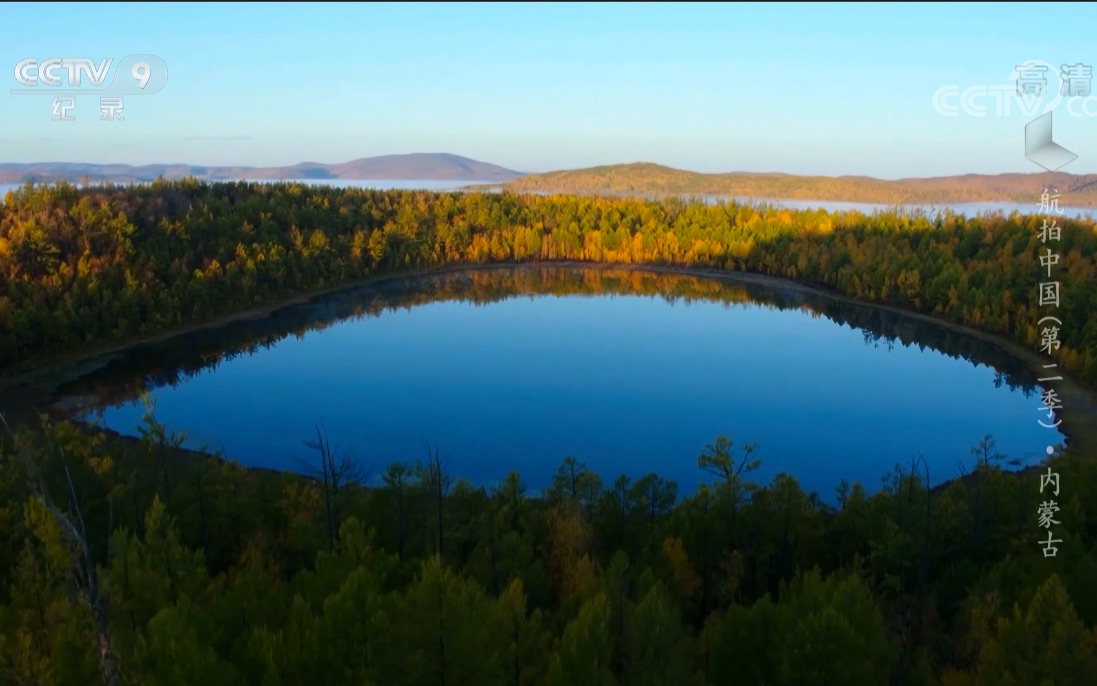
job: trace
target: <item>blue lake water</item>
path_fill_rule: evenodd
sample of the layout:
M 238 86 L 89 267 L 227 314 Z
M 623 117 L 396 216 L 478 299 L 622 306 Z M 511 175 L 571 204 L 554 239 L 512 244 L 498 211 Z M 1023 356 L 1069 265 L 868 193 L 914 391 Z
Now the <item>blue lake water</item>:
M 246 465 L 296 470 L 313 458 L 303 443 L 321 419 L 331 438 L 376 472 L 392 461 L 420 458 L 424 441 L 438 445 L 453 475 L 490 485 L 515 468 L 531 488 L 545 487 L 564 456 L 574 456 L 610 482 L 621 473 L 636 477 L 654 471 L 691 492 L 702 479 L 696 456 L 719 434 L 758 445 L 761 483 L 784 470 L 829 501 L 839 480 L 859 481 L 873 491 L 893 465 L 924 455 L 935 483 L 956 476 L 958 464 L 972 465 L 970 450 L 985 434 L 993 435 L 1002 453 L 1025 462 L 1037 461 L 1062 435 L 1037 425 L 1039 396 L 1024 396 L 1034 385 L 1023 366 L 987 343 L 918 320 L 795 290 L 738 281 L 616 270 L 525 267 L 385 281 L 282 310 L 267 320 L 243 322 L 132 350 L 58 391 L 64 396 L 98 396 L 103 424 L 133 436 L 144 407 L 133 400 L 140 385 L 150 386 L 158 421 L 188 434 L 192 447 L 204 442 Z

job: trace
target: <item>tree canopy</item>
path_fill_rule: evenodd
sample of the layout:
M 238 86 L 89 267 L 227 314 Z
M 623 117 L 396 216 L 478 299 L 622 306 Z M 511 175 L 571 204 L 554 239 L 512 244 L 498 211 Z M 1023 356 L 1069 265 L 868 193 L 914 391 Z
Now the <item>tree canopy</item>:
M 362 190 L 285 184 L 232 183 L 204 184 L 188 180 L 137 187 L 76 188 L 63 184 L 10 191 L 0 213 L 0 369 L 9 373 L 63 353 L 154 335 L 374 276 L 463 264 L 570 261 L 666 265 L 756 272 L 812 282 L 859 300 L 902 307 L 999 335 L 1033 350 L 1043 341 L 1038 283 L 1049 281 L 1040 262 L 1042 216 L 997 214 L 973 217 L 951 214 L 828 212 L 740 206 L 673 199 L 659 201 L 531 195 Z M 1097 385 L 1097 226 L 1092 221 L 1061 219 L 1055 278 L 1061 285 L 1055 316 L 1063 322 L 1050 354 L 1064 370 Z
M 1003 473 L 997 463 L 972 459 L 973 478 L 928 490 L 916 470 L 898 468 L 874 493 L 860 484 L 848 485 L 838 507 L 827 506 L 783 473 L 767 484 L 754 483 L 748 469 L 718 467 L 754 461 L 722 436 L 699 452 L 699 467 L 716 473 L 697 492 L 683 495 L 657 475 L 605 484 L 582 463 L 564 458 L 551 489 L 529 496 L 517 472 L 489 490 L 444 473 L 444 464 L 411 460 L 391 466 L 375 488 L 352 481 L 335 491 L 318 454 L 316 476 L 245 470 L 232 462 L 175 448 L 165 455 L 151 414 L 143 439 L 124 439 L 61 421 L 17 428 L 0 446 L 0 682 L 46 684 L 348 684 L 775 684 L 1090 684 L 1097 675 L 1097 548 L 1092 544 L 1097 512 L 1081 495 L 1097 489 L 1097 465 L 1067 454 L 1048 463 L 1066 485 L 1058 555 L 1045 558 L 1038 542 L 1036 477 Z M 439 494 L 439 477 L 453 485 Z
M 1038 513 L 1048 509 L 1035 474 L 1002 472 L 991 438 L 974 447 L 968 477 L 934 489 L 917 465 L 898 465 L 879 486 L 843 483 L 832 508 L 786 473 L 760 484 L 753 479 L 759 456 L 749 436 L 717 437 L 698 450 L 698 467 L 710 480 L 692 494 L 656 474 L 605 482 L 580 461 L 564 456 L 550 489 L 530 495 L 517 471 L 490 489 L 449 474 L 437 446 L 386 469 L 379 483 L 363 483 L 353 456 L 335 452 L 322 425 L 309 437 L 317 461 L 308 475 L 249 470 L 218 455 L 190 453 L 150 409 L 139 437 L 128 439 L 55 418 L 0 426 L 0 683 L 48 685 L 501 684 L 796 684 L 1009 684 L 1038 686 L 1097 682 L 1097 510 L 1085 496 L 1097 491 L 1097 460 L 1073 447 L 1047 461 L 1062 482 L 1054 557 L 1042 553 Z M 187 181 L 128 188 L 27 187 L 9 194 L 0 210 L 0 368 L 7 375 L 57 360 L 378 276 L 460 265 L 568 261 L 752 271 L 810 281 L 850 297 L 922 312 L 1038 347 L 1039 217 L 824 213 L 688 201 L 383 191 Z M 1096 234 L 1093 222 L 1061 221 L 1061 345 L 1051 356 L 1080 379 L 1097 382 Z

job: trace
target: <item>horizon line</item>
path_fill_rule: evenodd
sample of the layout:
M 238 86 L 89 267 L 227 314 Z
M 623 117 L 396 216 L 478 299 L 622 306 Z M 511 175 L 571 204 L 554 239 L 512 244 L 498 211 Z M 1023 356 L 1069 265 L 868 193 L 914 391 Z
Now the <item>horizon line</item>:
M 1050 174 L 1072 177 L 1088 177 L 1095 173 L 1075 173 L 1064 171 L 1003 172 L 989 173 L 964 172 L 944 175 L 924 176 L 907 176 L 891 179 L 859 173 L 833 175 L 823 174 L 805 174 L 777 171 L 748 171 L 740 170 L 713 172 L 698 171 L 650 161 L 640 161 L 609 163 L 578 167 L 556 168 L 543 171 L 521 171 L 455 153 L 441 152 L 410 152 L 368 156 L 337 162 L 302 161 L 290 164 L 274 165 L 234 164 L 207 164 L 187 162 L 153 162 L 138 164 L 118 162 L 70 161 L 0 162 L 0 166 L 16 166 L 79 165 L 136 169 L 147 167 L 202 167 L 211 170 L 279 170 L 311 165 L 322 167 L 334 167 L 370 160 L 419 156 L 454 157 L 494 167 L 523 177 L 565 172 L 587 171 L 601 168 L 649 165 L 669 170 L 706 176 L 752 175 L 785 176 L 803 178 L 822 178 L 833 179 L 854 178 L 867 179 L 891 183 L 914 180 L 949 179 L 968 176 L 976 177 L 1025 176 L 1037 177 Z

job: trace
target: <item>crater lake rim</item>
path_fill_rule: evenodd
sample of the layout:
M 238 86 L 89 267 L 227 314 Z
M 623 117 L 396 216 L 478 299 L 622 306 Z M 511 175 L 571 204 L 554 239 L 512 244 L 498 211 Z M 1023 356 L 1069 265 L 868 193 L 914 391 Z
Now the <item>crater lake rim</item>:
M 227 338 L 244 342 L 245 349 L 260 340 L 268 342 L 289 330 L 299 329 L 303 322 L 345 325 L 344 317 L 355 312 L 381 312 L 381 318 L 372 321 L 381 322 L 387 315 L 382 312 L 387 307 L 435 301 L 464 295 L 475 300 L 493 296 L 535 295 L 548 292 L 555 288 L 564 288 L 566 292 L 575 293 L 590 285 L 587 281 L 596 282 L 601 290 L 613 294 L 680 295 L 695 298 L 700 307 L 706 307 L 705 300 L 732 298 L 730 302 L 768 302 L 783 312 L 788 312 L 788 308 L 806 308 L 846 322 L 853 327 L 863 329 L 871 342 L 874 337 L 895 335 L 906 344 L 912 344 L 920 340 L 929 347 L 942 350 L 946 353 L 980 359 L 1003 370 L 1010 383 L 1025 384 L 1024 379 L 1034 378 L 1024 361 L 1004 351 L 1000 343 L 985 335 L 974 336 L 955 325 L 938 322 L 929 317 L 904 313 L 879 306 L 862 304 L 781 279 L 750 274 L 688 270 L 676 268 L 607 266 L 586 264 L 573 266 L 554 264 L 550 265 L 494 265 L 482 268 L 454 267 L 436 272 L 429 276 L 395 276 L 343 290 L 336 294 L 317 298 L 309 302 L 276 309 L 267 317 L 249 320 L 237 318 L 234 324 L 225 324 L 218 328 L 207 328 L 159 342 L 135 346 L 101 360 L 89 368 L 99 365 L 100 369 L 78 377 L 56 389 L 60 398 L 72 409 L 86 402 L 102 407 L 125 402 L 133 398 L 148 378 L 154 385 L 178 378 L 181 370 L 197 371 L 210 364 L 209 359 L 216 367 L 218 355 L 226 349 L 232 350 L 233 346 L 225 343 Z M 668 455 L 656 465 L 648 458 L 640 471 L 656 471 L 677 480 L 687 489 L 691 489 L 700 475 L 696 469 L 696 456 L 717 432 L 726 434 L 738 443 L 757 442 L 761 445 L 759 455 L 763 460 L 763 471 L 758 478 L 763 481 L 777 471 L 786 471 L 802 479 L 804 470 L 782 462 L 780 446 L 760 435 L 751 435 L 750 426 L 744 426 L 742 421 L 730 419 L 718 428 L 714 419 L 705 436 L 699 428 L 696 436 L 689 440 L 684 434 L 674 440 L 674 455 Z M 664 393 L 655 381 L 638 385 L 627 378 L 608 376 L 596 369 L 587 373 L 588 381 L 599 386 L 600 390 L 588 389 L 595 397 L 601 393 L 603 400 L 614 401 L 618 405 L 638 404 L 634 396 L 605 397 L 607 389 L 632 384 L 635 396 L 640 397 L 650 393 L 649 400 L 658 401 L 660 395 L 674 396 L 678 391 Z M 603 463 L 598 454 L 613 452 L 612 441 L 609 436 L 603 436 L 592 442 L 603 447 L 567 451 L 610 481 L 621 471 L 639 477 L 635 470 L 611 466 Z M 553 471 L 566 454 L 544 455 L 534 466 L 515 456 L 509 462 L 510 466 L 521 470 L 523 474 L 538 482 L 530 485 L 541 486 L 540 480 Z M 859 472 L 842 474 L 851 481 L 860 480 L 871 490 L 894 462 L 909 463 L 909 456 L 905 455 L 876 462 L 868 472 L 855 470 L 850 463 L 848 472 Z M 476 474 L 469 462 L 478 460 L 476 451 L 458 447 L 462 457 L 450 467 L 456 476 L 467 476 L 478 482 L 490 482 L 502 477 L 502 473 L 492 474 L 484 473 Z M 936 482 L 952 478 L 956 461 L 964 461 L 969 456 L 957 453 L 957 444 L 954 440 L 947 460 L 939 460 L 931 475 Z M 1042 440 L 1053 438 L 1048 445 L 1063 440 L 1057 432 L 1040 429 L 1036 424 L 1035 401 L 1024 403 L 1025 411 L 1012 421 L 1016 424 L 1030 423 Z M 963 453 L 986 433 L 999 434 L 1000 446 L 1012 457 L 1017 457 L 1017 449 L 1010 450 L 1008 434 L 1016 429 L 1007 427 L 998 431 L 975 429 L 963 441 Z M 157 416 L 172 429 L 204 434 L 206 438 L 214 438 L 199 427 L 197 432 L 191 421 L 178 421 L 169 405 L 162 401 Z M 322 410 L 305 408 L 300 411 L 307 416 L 304 424 L 309 426 L 321 417 L 312 417 L 310 413 L 329 417 L 325 421 L 335 440 L 344 442 L 352 437 L 341 435 L 348 432 L 336 428 L 331 422 L 332 412 L 326 407 Z M 669 327 L 648 326 L 647 330 L 628 339 L 634 347 L 638 342 L 660 340 L 652 335 L 661 331 L 682 332 L 682 325 Z M 837 484 L 837 478 L 806 480 L 804 485 L 823 494 L 831 493 Z M 390 460 L 356 438 L 353 442 L 366 453 L 363 457 L 367 462 L 380 461 L 375 467 L 381 467 Z M 685 326 L 703 329 L 725 321 L 727 316 L 711 317 L 707 320 L 686 318 Z M 620 417 L 606 417 L 608 433 L 629 434 L 630 429 L 613 422 L 622 421 Z M 279 439 L 289 452 L 293 452 L 304 436 L 295 433 Z M 778 422 L 787 424 L 788 418 L 795 413 L 795 401 L 788 401 L 791 405 L 774 410 L 783 417 Z M 719 357 L 719 349 L 709 342 L 701 357 L 710 360 Z M 811 361 L 811 354 L 804 358 L 805 350 L 790 358 L 819 367 L 818 360 Z M 416 456 L 410 447 L 406 450 L 389 447 L 388 452 L 411 452 L 391 458 L 412 459 Z M 636 426 L 654 426 L 657 422 L 651 416 L 635 420 Z M 246 464 L 257 464 L 229 449 L 229 457 Z M 716 389 L 709 387 L 707 392 L 712 403 L 722 402 Z M 291 460 L 278 465 L 260 464 L 256 466 L 272 466 L 292 469 L 299 465 Z M 1044 445 L 1033 445 L 1028 451 L 1033 459 L 1040 456 L 1035 454 L 1042 451 Z M 977 367 L 974 371 L 987 374 L 988 383 L 994 379 L 994 373 L 987 369 Z M 182 363 L 165 366 L 159 363 L 165 356 L 177 362 L 182 359 Z M 200 373 L 198 378 L 224 373 L 221 367 L 210 372 Z M 765 392 L 763 379 L 754 379 L 753 383 L 759 387 L 756 394 Z M 572 350 L 582 352 L 582 348 L 575 347 L 575 335 L 563 342 L 570 344 Z M 409 436 L 411 446 L 418 446 L 420 439 L 430 436 Z M 519 439 L 513 436 L 508 439 L 516 443 L 530 443 L 532 438 Z M 694 367 L 695 376 L 701 377 L 712 374 Z M 674 354 L 670 351 L 659 352 L 657 347 L 648 349 L 650 354 Z M 453 332 L 435 331 L 438 336 L 453 338 Z M 612 366 L 614 357 L 603 358 L 602 366 Z M 943 406 L 956 402 L 943 396 L 940 401 Z M 709 330 L 708 336 L 719 338 L 720 330 Z M 934 428 L 921 428 L 921 433 L 933 435 Z M 834 437 L 826 438 L 820 434 L 819 441 L 833 443 Z M 443 450 L 455 447 L 446 445 L 447 441 L 438 440 Z M 591 319 L 594 326 L 607 317 L 603 316 Z M 452 387 L 442 394 L 460 395 Z M 543 330 L 533 341 L 544 339 L 546 334 Z M 133 411 L 139 418 L 140 412 L 131 408 L 129 418 L 133 420 Z M 780 371 L 780 361 L 768 365 Z M 552 412 L 545 412 L 546 420 L 551 424 Z M 447 314 L 444 307 L 442 317 L 453 317 L 453 310 Z M 682 374 L 667 376 L 666 379 L 681 379 Z M 581 314 L 586 309 L 580 304 L 575 311 Z M 828 323 L 828 330 L 843 330 Z M 459 358 L 453 351 L 445 351 L 452 358 Z M 284 417 L 270 424 L 285 424 Z M 935 340 L 925 341 L 929 332 L 935 332 L 930 338 Z M 746 361 L 748 366 L 756 368 L 760 365 Z M 828 459 L 824 457 L 823 463 L 833 462 L 837 458 Z M 735 331 L 723 331 L 724 335 L 735 335 Z M 608 329 L 602 328 L 602 335 L 613 332 Z M 275 378 L 278 373 L 272 372 L 266 378 Z M 108 420 L 112 412 L 120 412 L 116 409 L 107 411 Z M 480 372 L 491 371 L 489 367 L 481 367 Z M 430 434 L 430 429 L 425 427 L 421 433 Z M 273 397 L 277 395 L 273 390 L 266 394 Z M 387 382 L 396 383 L 399 379 L 391 378 Z M 740 345 L 752 345 L 748 342 L 740 341 Z M 207 397 L 200 405 L 210 403 Z M 902 448 L 891 448 L 893 454 Z M 838 335 L 833 331 L 823 336 Z M 812 351 L 813 356 L 819 357 L 818 351 Z M 226 447 L 233 441 L 226 439 Z M 576 378 L 583 382 L 581 373 Z M 629 317 L 617 320 L 627 322 Z M 663 368 L 669 363 L 664 359 Z M 675 317 L 664 313 L 663 317 Z M 236 398 L 242 391 L 236 390 Z M 506 336 L 495 336 L 502 340 Z M 724 370 L 731 376 L 729 368 Z M 858 373 L 854 367 L 851 373 Z M 670 451 L 668 443 L 665 448 Z

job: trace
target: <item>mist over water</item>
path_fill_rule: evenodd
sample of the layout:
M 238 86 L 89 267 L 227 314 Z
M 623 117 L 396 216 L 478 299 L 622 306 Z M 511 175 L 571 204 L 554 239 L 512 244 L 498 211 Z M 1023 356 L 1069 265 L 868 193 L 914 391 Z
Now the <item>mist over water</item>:
M 365 180 L 319 179 L 315 180 L 292 180 L 284 182 L 344 188 L 364 188 L 382 190 L 423 190 L 437 192 L 454 192 L 473 186 L 482 186 L 479 191 L 498 192 L 502 184 L 487 181 L 423 180 Z M 733 201 L 748 204 L 768 204 L 794 209 L 821 209 L 828 212 L 857 211 L 867 214 L 895 210 L 896 206 L 890 205 L 841 201 L 813 201 L 764 198 L 735 198 L 728 196 L 706 196 L 706 202 Z M 1038 194 L 1034 193 L 1034 202 L 1029 204 L 1001 202 L 968 203 L 936 205 L 903 205 L 900 210 L 911 212 L 925 211 L 931 215 L 938 211 L 950 211 L 968 216 L 974 216 L 989 212 L 1033 214 L 1038 212 Z M 1090 208 L 1075 208 L 1064 205 L 1060 207 L 1065 217 L 1086 218 L 1097 218 L 1097 210 Z M 22 184 L 0 184 L 0 204 L 8 190 L 16 189 Z M 284 183 L 276 180 L 254 180 L 258 183 Z

